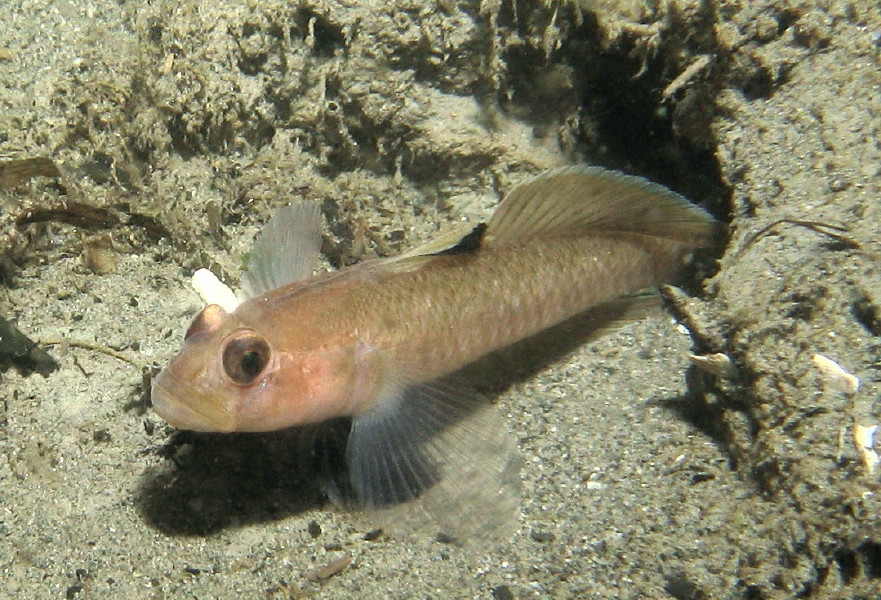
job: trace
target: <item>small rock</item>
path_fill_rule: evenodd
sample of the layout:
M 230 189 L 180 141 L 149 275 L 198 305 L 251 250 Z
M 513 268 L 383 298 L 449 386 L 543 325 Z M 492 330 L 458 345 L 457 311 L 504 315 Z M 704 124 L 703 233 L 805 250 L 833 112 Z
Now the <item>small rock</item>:
M 535 530 L 530 531 L 530 537 L 535 541 L 542 543 L 552 542 L 555 538 L 555 534 L 549 531 Z

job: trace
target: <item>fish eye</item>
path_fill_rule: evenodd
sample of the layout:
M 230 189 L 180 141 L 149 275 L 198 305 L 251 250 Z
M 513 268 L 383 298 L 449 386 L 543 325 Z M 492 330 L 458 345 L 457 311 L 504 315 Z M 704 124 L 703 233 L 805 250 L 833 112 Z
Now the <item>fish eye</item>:
M 223 367 L 228 377 L 237 384 L 246 385 L 251 383 L 262 371 L 268 362 L 270 355 L 270 348 L 265 339 L 253 333 L 244 333 L 234 338 L 227 343 L 223 353 Z

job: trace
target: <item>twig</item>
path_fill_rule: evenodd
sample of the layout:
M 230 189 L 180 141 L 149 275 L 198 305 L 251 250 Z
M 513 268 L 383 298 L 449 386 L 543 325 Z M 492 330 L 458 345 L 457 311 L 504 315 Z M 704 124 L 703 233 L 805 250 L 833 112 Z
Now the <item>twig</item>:
M 57 345 L 67 345 L 71 347 L 79 348 L 98 352 L 112 357 L 125 362 L 141 370 L 144 365 L 136 361 L 113 349 L 103 345 L 86 341 L 61 339 L 49 339 L 47 340 L 42 340 L 37 344 L 46 346 Z

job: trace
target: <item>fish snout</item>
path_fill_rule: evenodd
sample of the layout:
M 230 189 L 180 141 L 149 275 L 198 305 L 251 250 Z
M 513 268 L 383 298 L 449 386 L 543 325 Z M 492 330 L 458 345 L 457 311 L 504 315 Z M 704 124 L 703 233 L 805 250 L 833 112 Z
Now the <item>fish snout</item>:
M 175 376 L 167 366 L 153 381 L 151 387 L 151 401 L 154 411 L 163 419 L 175 428 L 203 432 L 230 432 L 235 430 L 235 418 L 218 399 L 198 390 L 187 382 Z

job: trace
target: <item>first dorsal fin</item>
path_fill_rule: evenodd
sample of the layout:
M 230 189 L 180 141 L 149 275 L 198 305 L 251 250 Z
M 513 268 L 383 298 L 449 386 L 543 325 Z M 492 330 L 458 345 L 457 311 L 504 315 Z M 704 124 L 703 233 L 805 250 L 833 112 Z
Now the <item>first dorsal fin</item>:
M 321 242 L 321 231 L 322 219 L 319 205 L 311 202 L 299 202 L 278 209 L 256 239 L 249 255 L 247 269 L 242 278 L 242 290 L 246 299 L 254 297 L 279 287 L 311 276 L 313 267 L 316 263 Z
M 671 190 L 642 178 L 596 167 L 572 166 L 548 171 L 517 186 L 506 196 L 489 222 L 484 238 L 484 245 L 497 245 L 543 235 L 582 235 L 592 233 L 635 233 L 675 240 L 689 245 L 700 246 L 709 244 L 715 232 L 716 223 L 710 215 Z

